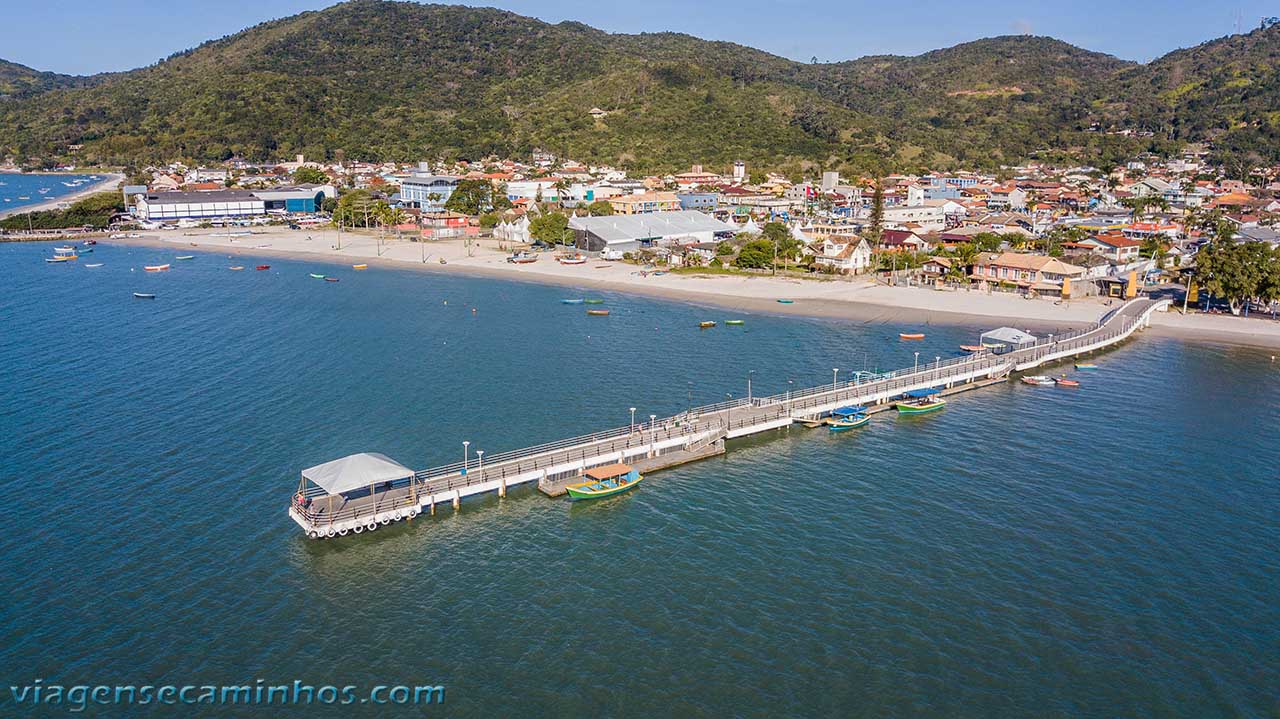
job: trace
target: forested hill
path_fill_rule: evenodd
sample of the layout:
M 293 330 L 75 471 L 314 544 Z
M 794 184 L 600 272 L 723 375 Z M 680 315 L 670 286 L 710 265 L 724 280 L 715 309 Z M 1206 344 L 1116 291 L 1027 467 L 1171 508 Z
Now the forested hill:
M 643 170 L 672 170 L 697 162 L 720 168 L 736 159 L 785 171 L 825 168 L 992 166 L 1032 157 L 1107 162 L 1172 141 L 1215 139 L 1223 149 L 1274 157 L 1280 147 L 1272 141 L 1280 99 L 1276 81 L 1277 28 L 1226 38 L 1140 66 L 1048 38 L 1021 36 L 986 39 L 913 57 L 879 56 L 832 64 L 799 63 L 744 46 L 672 33 L 613 35 L 573 22 L 553 24 L 493 9 L 368 0 L 353 1 L 259 25 L 134 71 L 77 79 L 0 63 L 0 154 L 51 159 L 81 144 L 77 161 L 122 164 L 178 158 L 213 161 L 235 155 L 261 160 L 304 154 L 402 160 L 436 157 L 520 156 L 539 146 L 559 154 Z M 1095 130 L 1144 129 L 1155 135 L 1137 139 Z M 609 113 L 599 120 L 588 113 L 593 107 Z

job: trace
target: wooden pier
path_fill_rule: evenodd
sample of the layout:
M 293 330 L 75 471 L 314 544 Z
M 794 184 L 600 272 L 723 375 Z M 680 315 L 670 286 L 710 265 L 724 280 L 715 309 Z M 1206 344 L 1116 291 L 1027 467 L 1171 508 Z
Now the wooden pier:
M 534 482 L 548 496 L 563 494 L 566 485 L 579 481 L 588 468 L 608 464 L 629 463 L 645 473 L 724 453 L 725 441 L 801 423 L 816 427 L 834 409 L 849 405 L 864 405 L 870 413 L 887 410 L 906 392 L 931 388 L 946 396 L 1006 380 L 1011 374 L 1115 345 L 1149 324 L 1150 313 L 1169 307 L 1169 300 L 1133 299 L 1109 313 L 1091 327 L 1050 337 L 1006 352 L 985 351 L 853 381 L 838 382 L 772 396 L 747 398 L 696 408 L 679 415 L 485 457 L 482 465 L 476 462 L 451 464 L 420 471 L 405 470 L 403 476 L 380 481 L 367 492 L 333 495 L 304 481 L 289 507 L 289 515 L 313 539 L 374 530 L 398 520 L 435 512 L 438 504 L 459 508 L 462 497 L 494 491 L 503 497 L 510 486 Z

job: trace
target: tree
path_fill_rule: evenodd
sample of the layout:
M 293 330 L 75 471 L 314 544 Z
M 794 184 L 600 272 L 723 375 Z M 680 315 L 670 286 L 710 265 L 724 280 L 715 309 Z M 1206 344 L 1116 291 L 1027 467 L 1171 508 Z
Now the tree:
M 757 239 L 749 242 L 743 247 L 734 261 L 734 265 L 740 268 L 761 269 L 769 268 L 773 262 L 775 246 L 771 241 L 764 239 Z
M 1270 290 L 1269 282 L 1272 272 L 1276 271 L 1272 263 L 1276 262 L 1276 255 L 1269 245 L 1259 242 L 1237 243 L 1229 240 L 1212 242 L 1202 248 L 1196 255 L 1197 275 L 1205 289 L 1211 293 L 1226 300 L 1233 314 L 1237 314 L 1243 303 L 1260 295 L 1261 290 Z
M 590 216 L 610 216 L 614 214 L 613 205 L 606 200 L 597 200 L 587 205 L 586 210 Z
M 995 252 L 999 251 L 1002 245 L 1003 241 L 1000 235 L 990 232 L 981 232 L 974 235 L 972 239 L 978 250 L 982 252 Z
M 735 249 L 732 243 L 726 240 L 721 240 L 716 246 L 715 252 L 717 256 L 726 256 L 734 254 Z
M 321 170 L 317 168 L 306 166 L 300 166 L 292 174 L 293 183 L 302 184 L 326 184 L 330 181 L 328 175 Z
M 495 212 L 488 212 L 483 214 L 479 218 L 479 224 L 481 228 L 490 229 L 496 226 L 500 220 L 499 214 Z
M 873 188 L 872 205 L 869 220 L 869 225 L 865 237 L 872 246 L 879 245 L 883 232 L 884 202 L 884 190 L 882 181 L 877 177 Z
M 459 181 L 456 187 L 445 203 L 445 209 L 469 215 L 478 215 L 484 212 L 500 208 L 496 205 L 493 185 L 487 180 L 464 180 Z
M 541 215 L 531 221 L 529 229 L 531 236 L 545 244 L 552 245 L 568 244 L 575 238 L 572 230 L 568 228 L 568 219 L 564 214 L 557 212 L 550 212 Z

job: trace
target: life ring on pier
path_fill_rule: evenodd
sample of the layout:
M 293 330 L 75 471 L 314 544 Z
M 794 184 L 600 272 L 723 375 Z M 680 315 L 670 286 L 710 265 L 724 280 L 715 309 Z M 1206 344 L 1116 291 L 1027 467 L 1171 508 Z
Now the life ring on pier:
M 320 536 L 318 531 L 314 530 L 310 530 L 308 533 L 309 539 L 318 539 Z
M 406 517 L 409 519 L 416 517 L 420 512 L 415 508 L 410 508 L 406 513 Z
M 335 530 L 331 527 L 329 527 L 326 532 L 326 537 L 329 538 L 333 538 L 336 534 Z
M 344 527 L 344 528 L 338 530 L 338 534 L 341 536 L 345 536 L 347 535 L 349 531 L 348 529 Z
M 377 522 L 371 522 L 365 527 L 369 531 L 375 531 L 378 527 Z
M 384 516 L 380 521 L 380 523 L 384 526 L 389 525 L 392 520 L 389 518 Z
M 398 521 L 403 518 L 401 510 L 395 510 L 393 513 L 393 519 Z
M 357 534 L 361 533 L 365 530 L 364 529 L 363 525 L 356 525 L 354 528 L 354 532 Z

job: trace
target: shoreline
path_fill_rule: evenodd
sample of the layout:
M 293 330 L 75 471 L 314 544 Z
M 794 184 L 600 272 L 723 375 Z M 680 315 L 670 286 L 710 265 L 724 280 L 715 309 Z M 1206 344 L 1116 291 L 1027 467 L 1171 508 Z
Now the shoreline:
M 43 202 L 0 211 L 0 219 L 27 213 L 58 209 L 58 205 L 65 203 L 69 204 L 90 195 L 113 189 L 126 177 L 121 173 L 108 173 L 107 178 L 74 192 Z M 81 175 L 85 173 L 8 173 L 10 174 L 33 175 L 59 175 L 68 176 Z
M 470 255 L 460 239 L 417 243 L 387 240 L 379 257 L 376 237 L 344 232 L 342 250 L 335 249 L 336 231 L 270 229 L 245 237 L 228 237 L 209 230 L 145 234 L 143 238 L 113 239 L 106 243 L 174 250 L 189 248 L 204 252 L 315 261 L 330 265 L 367 264 L 371 267 L 393 268 L 567 287 L 613 291 L 750 314 L 811 317 L 865 324 L 878 323 L 964 325 L 989 329 L 1010 324 L 1034 332 L 1055 332 L 1095 323 L 1110 307 L 1096 297 L 1058 305 L 1046 300 L 1025 300 L 1016 295 L 974 291 L 889 287 L 859 279 L 822 281 L 764 276 L 709 275 L 668 275 L 640 277 L 637 265 L 589 261 L 586 265 L 562 266 L 547 253 L 531 266 L 506 263 L 507 250 L 499 250 L 497 240 L 478 240 Z M 1170 312 L 1153 315 L 1151 328 L 1160 336 L 1280 349 L 1280 322 L 1231 317 Z M 777 298 L 793 298 L 794 304 L 778 304 Z

